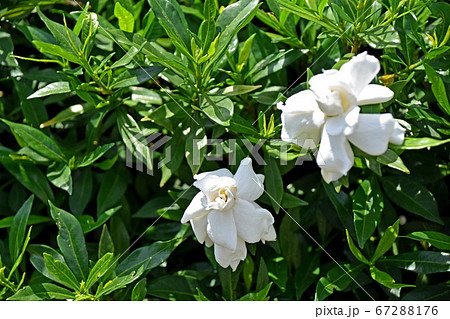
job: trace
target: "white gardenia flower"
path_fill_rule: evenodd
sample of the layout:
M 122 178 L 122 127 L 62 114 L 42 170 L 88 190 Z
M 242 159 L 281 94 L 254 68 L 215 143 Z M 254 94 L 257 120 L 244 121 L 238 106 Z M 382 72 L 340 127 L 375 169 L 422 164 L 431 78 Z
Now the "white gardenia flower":
M 349 142 L 368 154 L 376 156 L 384 153 L 387 149 L 389 143 L 400 145 L 403 143 L 405 129 L 399 125 L 390 113 L 378 114 L 361 114 L 358 105 L 363 105 L 386 102 L 393 98 L 393 93 L 389 88 L 375 84 L 369 84 L 380 70 L 379 60 L 365 52 L 354 57 L 348 62 L 342 65 L 340 70 L 325 70 L 320 74 L 313 76 L 309 81 L 310 89 L 295 94 L 287 99 L 285 103 L 280 103 L 276 106 L 282 110 L 282 130 L 281 134 L 282 140 L 302 146 L 321 143 L 316 158 L 324 179 L 327 183 L 337 180 L 348 173 L 354 162 L 354 156 Z
M 215 259 L 224 268 L 231 266 L 234 272 L 241 260 L 245 260 L 247 252 L 245 242 L 252 243 L 276 240 L 276 234 L 273 225 L 274 219 L 270 212 L 253 202 L 261 196 L 264 190 L 264 175 L 253 172 L 251 158 L 245 158 L 240 164 L 235 176 L 227 169 L 221 169 L 196 175 L 194 185 L 201 190 L 193 199 L 182 217 L 181 222 L 186 223 L 190 221 L 197 240 L 209 247 L 214 246 Z

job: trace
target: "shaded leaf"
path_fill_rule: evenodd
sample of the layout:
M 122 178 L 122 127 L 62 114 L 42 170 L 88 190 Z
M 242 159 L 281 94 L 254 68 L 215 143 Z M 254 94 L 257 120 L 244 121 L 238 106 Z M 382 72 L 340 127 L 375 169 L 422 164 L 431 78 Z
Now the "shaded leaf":
M 55 206 L 50 201 L 49 203 L 51 216 L 55 221 L 58 227 L 59 231 L 57 238 L 58 245 L 68 266 L 73 272 L 78 280 L 78 281 L 85 280 L 87 278 L 89 271 L 88 257 L 83 232 L 79 222 L 77 220 L 73 215 Z
M 428 242 L 432 245 L 439 249 L 444 250 L 450 250 L 450 236 L 438 232 L 432 231 L 418 231 L 409 234 L 405 236 L 401 236 L 407 238 L 419 241 L 424 241 Z
M 23 204 L 17 212 L 14 217 L 11 226 L 9 236 L 9 245 L 10 257 L 12 261 L 15 261 L 19 254 L 25 238 L 26 227 L 31 210 L 34 198 L 34 195 L 31 195 Z

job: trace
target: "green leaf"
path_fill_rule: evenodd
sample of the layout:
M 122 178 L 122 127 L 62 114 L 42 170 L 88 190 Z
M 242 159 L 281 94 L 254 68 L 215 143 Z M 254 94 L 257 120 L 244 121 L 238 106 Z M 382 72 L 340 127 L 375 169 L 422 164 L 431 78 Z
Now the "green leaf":
M 178 238 L 173 239 L 168 241 L 159 241 L 154 243 L 150 245 L 139 248 L 134 251 L 121 262 L 117 267 L 115 271 L 117 276 L 121 276 L 129 274 L 137 270 L 142 267 L 143 271 L 147 271 L 152 269 L 158 266 L 162 263 L 169 257 L 172 252 L 182 241 L 182 240 Z
M 82 20 L 80 19 L 83 17 L 81 16 L 78 18 L 77 23 L 81 20 L 81 42 L 83 43 L 84 51 L 85 56 L 89 56 L 94 45 L 95 41 L 95 37 L 97 33 L 99 25 L 99 22 L 97 14 L 93 12 L 89 13 L 88 12 Z M 86 5 L 84 9 L 88 8 Z M 75 32 L 75 27 L 74 30 Z
M 113 147 L 115 146 L 115 143 L 111 143 L 103 145 L 102 145 L 96 148 L 94 151 L 90 152 L 84 156 L 83 157 L 76 165 L 77 168 L 89 166 L 99 159 L 101 157 L 108 151 Z
M 414 289 L 403 297 L 402 300 L 407 301 L 448 301 L 450 298 L 450 293 L 449 284 L 444 282 L 436 285 L 432 285 L 420 287 Z
M 135 34 L 126 33 L 120 30 L 116 29 L 101 30 L 106 33 L 109 38 L 114 39 L 120 44 L 124 44 L 128 46 L 134 46 L 141 49 L 144 54 L 149 56 L 154 63 L 158 63 L 168 68 L 180 76 L 184 78 L 184 73 L 194 74 L 194 71 L 187 67 L 184 62 L 180 57 L 173 54 L 167 51 L 160 46 L 154 42 L 147 42 L 147 40 L 138 34 L 134 33 Z
M 55 186 L 66 191 L 70 196 L 72 193 L 72 179 L 70 167 L 63 163 L 53 162 L 47 169 L 47 177 L 50 182 Z
M 217 95 L 234 96 L 246 94 L 256 90 L 262 87 L 261 85 L 235 85 L 231 86 L 228 86 L 224 88 L 217 91 Z
M 71 92 L 71 88 L 70 87 L 69 82 L 54 82 L 38 90 L 26 98 L 30 99 L 43 97 L 58 94 L 67 93 Z
M 144 163 L 149 171 L 153 170 L 152 158 L 149 146 L 148 147 L 149 142 L 147 142 L 145 133 L 131 115 L 127 114 L 125 110 L 120 109 L 116 112 L 117 116 L 117 124 L 119 132 L 127 148 L 127 152 L 131 152 L 136 159 L 140 164 Z
M 258 273 L 256 283 L 256 290 L 261 290 L 269 284 L 269 276 L 266 263 L 265 262 L 263 257 L 261 257 L 258 269 Z M 234 288 L 232 287 L 231 287 L 232 289 Z
M 431 138 L 426 137 L 420 138 L 416 138 L 406 137 L 403 144 L 400 146 L 395 146 L 394 144 L 393 148 L 399 149 L 412 150 L 417 150 L 442 145 L 447 143 L 450 142 L 450 139 L 443 140 L 439 140 Z
M 219 277 L 221 285 L 222 297 L 225 300 L 231 301 L 234 300 L 234 296 L 235 294 L 233 290 L 233 283 L 232 272 L 231 267 L 224 268 L 220 267 L 218 269 Z
M 132 101 L 136 101 L 141 103 L 147 106 L 152 105 L 161 105 L 163 102 L 160 94 L 158 91 L 140 87 L 131 87 L 132 93 L 131 97 Z
M 210 301 L 197 286 L 196 288 L 198 295 L 196 296 L 195 297 L 197 301 Z
M 33 91 L 32 87 L 26 82 L 22 80 L 19 81 L 17 78 L 13 78 L 14 87 L 20 100 L 20 107 L 25 118 L 27 123 L 32 126 L 36 128 L 40 127 L 41 123 L 47 121 L 48 117 L 46 109 L 41 100 L 28 100 L 27 98 Z
M 80 215 L 83 213 L 91 198 L 93 186 L 93 180 L 92 171 L 90 167 L 84 169 L 80 169 L 74 172 L 74 183 L 72 195 L 69 198 L 69 205 L 71 212 L 75 215 Z
M 220 14 L 217 19 L 216 24 L 217 31 L 215 32 L 220 34 L 213 57 L 209 60 L 204 71 L 208 73 L 226 52 L 233 38 L 243 27 L 249 23 L 256 14 L 259 4 L 259 0 L 241 0 L 226 7 Z
M 53 222 L 51 218 L 44 216 L 33 215 L 29 215 L 27 223 L 27 225 L 36 225 L 34 224 Z M 0 229 L 5 228 L 10 228 L 13 222 L 13 220 L 15 216 L 9 216 L 2 219 L 0 219 Z
M 143 271 L 143 267 L 140 267 L 137 271 L 133 271 L 129 274 L 124 276 L 120 276 L 116 277 L 105 284 L 101 290 L 96 294 L 96 298 L 100 298 L 101 296 L 106 295 L 114 291 L 125 287 L 136 280 L 142 275 Z
M 132 217 L 135 218 L 155 218 L 163 213 L 168 210 L 173 209 L 180 210 L 179 205 L 175 204 L 173 199 L 167 196 L 163 196 L 161 197 L 155 197 L 151 199 L 140 208 Z
M 265 183 L 266 189 L 273 207 L 277 214 L 281 207 L 280 205 L 282 201 L 284 190 L 283 182 L 279 168 L 277 163 L 275 159 L 265 153 L 264 158 L 267 163 L 264 167 Z
M 288 276 L 288 267 L 286 261 L 283 257 L 277 257 L 275 258 L 269 259 L 267 263 L 268 275 L 271 280 L 280 288 L 282 292 L 285 292 L 287 288 Z
M 191 301 L 195 300 L 196 287 L 198 287 L 198 283 L 197 279 L 193 276 L 185 274 L 186 275 L 171 275 L 159 277 L 153 280 L 149 281 L 148 286 L 148 294 L 162 299 L 168 300 L 187 301 Z
M 82 63 L 78 56 L 65 50 L 65 49 L 58 45 L 34 40 L 33 43 L 40 52 L 48 54 L 55 55 L 68 60 L 69 61 L 81 65 Z
M 357 263 L 359 264 L 344 264 L 340 266 L 337 266 L 328 271 L 327 276 L 320 279 L 316 287 L 315 300 L 322 301 L 334 292 L 334 290 L 341 291 L 348 287 L 357 277 L 358 275 L 365 266 L 364 264 Z
M 43 256 L 44 253 L 48 254 L 52 256 L 54 260 L 57 260 L 61 262 L 65 262 L 63 256 L 58 252 L 52 248 L 48 246 L 44 245 L 29 245 L 27 250 L 30 254 L 30 261 L 33 266 L 43 275 L 48 278 L 56 282 L 64 284 L 48 270 Z
M 103 256 L 103 257 L 99 259 L 91 270 L 87 279 L 86 284 L 86 288 L 88 289 L 100 278 L 108 271 L 111 263 L 113 259 L 113 255 L 112 253 L 108 253 Z
M 248 74 L 253 82 L 255 82 L 281 70 L 286 69 L 287 65 L 291 64 L 293 62 L 303 55 L 302 51 L 296 50 L 291 49 L 289 50 L 279 50 L 279 52 L 274 53 L 265 58 L 257 63 Z M 278 88 L 275 93 L 281 93 Z
M 313 22 L 318 24 L 331 31 L 339 32 L 339 27 L 332 22 L 327 18 L 319 15 L 315 11 L 305 6 L 301 6 L 287 0 L 276 0 L 281 7 L 281 10 L 285 10 L 294 14 L 302 18 Z
M 118 206 L 107 210 L 99 215 L 96 222 L 95 222 L 93 217 L 89 215 L 81 215 L 77 216 L 77 220 L 79 221 L 84 233 L 85 234 L 94 230 L 101 226 L 107 221 L 118 211 L 122 208 L 122 206 Z
M 442 272 L 446 272 L 450 271 L 450 253 L 427 251 L 416 251 L 414 252 L 410 252 L 404 253 L 394 256 L 385 257 L 381 259 L 379 259 L 377 263 L 387 263 L 388 265 L 404 269 L 418 273 L 425 274 L 437 273 Z
M 243 273 L 243 277 L 246 289 L 249 291 L 252 285 L 253 281 L 254 264 L 253 260 L 250 255 L 247 255 L 245 260 L 244 261 Z
M 112 83 L 110 87 L 115 89 L 133 86 L 152 80 L 159 75 L 164 68 L 160 66 L 150 66 L 143 68 L 141 67 L 136 69 L 126 70 L 116 77 Z
M 401 284 L 395 282 L 395 281 L 389 274 L 378 269 L 375 266 L 371 266 L 370 269 L 371 277 L 376 281 L 386 287 L 391 288 L 413 287 L 415 287 L 415 285 Z
M 91 105 L 84 106 L 80 104 L 76 104 L 71 106 L 64 110 L 58 113 L 56 116 L 49 120 L 44 122 L 41 122 L 39 126 L 40 128 L 44 128 L 52 125 L 72 119 L 80 115 L 93 108 L 93 106 Z
M 295 273 L 295 284 L 296 296 L 297 300 L 301 300 L 301 298 L 304 293 L 317 279 L 320 273 L 320 253 L 316 252 L 314 254 L 302 262 L 297 269 Z
M 53 160 L 57 162 L 61 162 L 65 163 L 66 160 L 64 155 L 57 144 L 49 137 L 45 134 L 39 130 L 34 128 L 27 125 L 12 122 L 2 119 L 3 122 L 8 125 L 15 136 L 20 141 L 19 143 L 25 144 L 21 146 L 27 146 L 34 150 L 41 155 L 49 159 Z
M 119 3 L 121 2 L 116 2 L 115 4 L 114 11 L 114 15 L 118 20 L 120 30 L 122 30 L 128 32 L 133 32 L 134 26 L 134 18 L 132 14 Z
M 11 35 L 6 32 L 1 31 L 0 34 L 0 65 L 3 66 L 14 67 L 18 67 L 18 64 L 14 57 L 11 56 L 14 50 L 14 46 L 13 42 L 11 38 Z
M 37 11 L 41 19 L 46 25 L 54 37 L 58 45 L 59 45 L 65 50 L 77 56 L 79 51 L 81 47 L 81 43 L 79 39 L 75 34 L 75 33 L 66 27 L 48 19 L 41 11 L 38 6 Z
M 450 103 L 447 94 L 445 85 L 442 79 L 438 74 L 432 67 L 427 64 L 424 64 L 425 69 L 428 79 L 431 84 L 431 88 L 436 99 L 441 109 L 448 115 L 450 115 Z
M 203 112 L 212 120 L 220 125 L 225 126 L 229 126 L 231 118 L 233 115 L 234 109 L 234 105 L 232 101 L 228 98 L 224 96 L 202 94 L 200 97 L 200 106 Z
M 14 272 L 19 266 L 21 263 L 27 247 L 31 237 L 32 226 L 30 226 L 30 227 L 24 241 L 22 249 L 16 260 L 15 260 L 13 265 L 11 268 L 10 273 L 8 279 L 9 281 L 9 277 L 11 277 Z
M 390 48 L 395 47 L 399 47 L 399 39 L 398 34 L 395 29 L 392 25 L 385 25 L 383 26 L 376 26 L 366 29 L 362 34 L 361 38 L 365 40 L 372 48 L 379 49 Z M 332 7 L 337 9 L 338 4 Z
M 354 228 L 354 217 L 352 213 L 352 201 L 348 195 L 344 191 L 336 192 L 336 191 L 332 184 L 328 184 L 322 180 L 322 184 L 328 197 L 335 208 L 339 219 L 345 229 L 349 230 L 350 234 L 351 234 L 356 236 Z
M 246 120 L 239 115 L 238 114 L 234 114 L 232 119 L 230 123 L 230 130 L 231 130 L 238 133 L 254 135 L 258 135 L 258 131 L 251 125 L 251 123 Z
M 12 296 L 6 300 L 13 301 L 39 301 L 56 299 L 57 300 L 61 300 L 74 299 L 75 297 L 74 293 L 64 288 L 58 286 L 51 283 L 36 283 L 25 287 L 20 290 Z
M 104 223 L 103 227 L 99 242 L 98 249 L 98 259 L 102 258 L 105 254 L 110 253 L 114 253 L 114 244 L 110 235 L 107 227 Z
M 369 264 L 369 262 L 365 256 L 362 253 L 355 245 L 347 229 L 346 230 L 346 234 L 349 247 L 352 253 L 355 257 L 357 259 L 362 262 L 366 264 Z
M 410 173 L 409 169 L 405 166 L 401 158 L 393 151 L 389 149 L 387 149 L 385 153 L 376 157 L 377 162 L 378 162 L 385 165 L 403 172 L 407 174 L 411 174 Z
M 193 175 L 195 175 L 199 170 L 205 158 L 206 153 L 207 149 L 207 138 L 204 125 L 198 125 L 193 121 L 191 121 L 190 129 L 189 133 L 186 137 L 185 146 L 185 153 L 186 159 L 188 164 L 191 169 Z
M 34 195 L 31 195 L 23 204 L 15 215 L 11 225 L 9 236 L 9 245 L 10 257 L 12 261 L 15 261 L 19 255 L 21 248 L 25 238 L 26 227 L 31 210 L 34 199 Z
M 55 221 L 58 227 L 59 231 L 57 238 L 58 245 L 68 266 L 72 270 L 79 282 L 82 280 L 86 280 L 89 270 L 88 256 L 83 232 L 80 224 L 74 216 L 67 212 L 53 205 L 53 203 L 49 202 L 51 216 Z
M 433 194 L 425 187 L 417 182 L 413 179 L 402 176 L 391 176 L 387 177 L 383 177 L 381 181 L 387 196 L 396 204 L 410 212 L 437 223 L 442 224 L 443 223 L 439 215 L 438 208 Z
M 203 15 L 205 20 L 209 20 L 214 19 L 217 13 L 217 8 L 215 0 L 205 0 L 205 2 L 203 8 Z
M 419 241 L 425 241 L 429 243 L 439 249 L 444 250 L 450 250 L 450 236 L 446 235 L 445 234 L 433 231 L 418 231 L 409 234 L 405 236 L 401 236 L 403 237 Z
M 268 295 L 270 289 L 273 283 L 271 281 L 265 288 L 258 292 L 253 293 L 249 293 L 237 300 L 241 301 L 267 301 L 271 298 Z
M 127 188 L 127 177 L 126 166 L 122 164 L 116 164 L 113 168 L 106 172 L 104 176 L 98 192 L 97 199 L 97 216 L 116 205 L 120 199 L 124 196 Z
M 181 125 L 174 130 L 174 134 L 172 135 L 170 140 L 164 145 L 164 158 L 169 157 L 168 154 L 170 154 L 170 161 L 164 164 L 171 172 L 175 172 L 180 166 L 185 156 L 185 147 L 179 147 L 179 145 L 185 145 L 186 136 L 184 134 Z
M 397 220 L 393 225 L 388 227 L 385 231 L 377 246 L 377 247 L 371 259 L 371 263 L 375 262 L 376 261 L 386 253 L 392 246 L 398 236 L 399 232 L 399 220 Z
M 144 300 L 147 294 L 147 279 L 145 278 L 143 278 L 135 285 L 132 291 L 131 297 L 131 301 L 140 301 Z
M 24 186 L 33 193 L 44 203 L 46 203 L 50 200 L 54 200 L 54 196 L 51 188 L 45 176 L 35 165 L 28 163 L 21 163 L 17 161 L 7 160 L 9 161 L 3 161 L 0 157 L 0 161 L 7 170 Z
M 149 0 L 150 6 L 159 20 L 166 30 L 171 37 L 172 41 L 176 41 L 187 50 L 190 47 L 191 39 L 187 22 L 180 6 L 177 1 L 173 0 Z
M 159 126 L 163 127 L 172 132 L 174 131 L 172 122 L 171 122 L 170 118 L 173 117 L 179 113 L 183 112 L 184 108 L 180 107 L 180 105 L 176 103 L 169 102 L 164 104 L 150 112 L 148 116 L 143 118 L 142 121 L 146 121 L 150 120 L 151 121 Z
M 353 198 L 354 225 L 359 247 L 364 248 L 365 243 L 370 237 L 376 228 L 381 216 L 384 205 L 381 190 L 375 179 L 370 180 L 364 180 L 357 188 Z
M 282 207 L 285 209 L 291 208 L 295 208 L 301 206 L 307 206 L 308 204 L 309 203 L 301 199 L 296 196 L 290 194 L 284 191 L 283 196 L 281 203 L 281 207 Z
M 247 61 L 250 54 L 251 47 L 255 36 L 256 36 L 256 34 L 252 34 L 244 43 L 243 47 L 242 48 L 239 52 L 238 59 L 238 65 L 242 65 Z
M 49 272 L 54 276 L 62 283 L 66 286 L 75 290 L 79 290 L 80 284 L 75 276 L 69 268 L 65 263 L 54 259 L 50 254 L 43 253 L 44 261 L 45 259 L 45 264 Z

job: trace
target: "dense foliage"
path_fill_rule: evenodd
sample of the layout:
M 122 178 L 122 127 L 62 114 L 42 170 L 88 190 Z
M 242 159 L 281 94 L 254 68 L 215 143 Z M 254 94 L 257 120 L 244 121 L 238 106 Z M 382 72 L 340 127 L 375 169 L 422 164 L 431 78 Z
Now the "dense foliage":
M 0 17 L 0 300 L 38 300 L 61 299 L 90 300 L 355 300 L 450 300 L 450 210 L 448 189 L 450 126 L 450 4 L 445 1 L 423 0 L 113 0 L 72 1 L 64 0 L 1 0 Z M 346 176 L 326 184 L 313 157 L 315 152 L 281 141 L 281 113 L 276 104 L 309 87 L 308 80 L 325 69 L 338 69 L 354 55 L 366 51 L 378 59 L 382 67 L 375 82 L 391 88 L 395 97 L 388 102 L 361 106 L 361 113 L 391 113 L 407 131 L 403 145 L 393 145 L 381 156 L 371 156 L 354 147 L 354 166 Z M 217 265 L 213 248 L 198 244 L 190 225 L 179 222 L 198 189 L 192 186 L 194 174 L 227 167 L 233 174 L 245 157 L 252 156 L 254 171 L 265 175 L 265 192 L 256 202 L 273 213 L 277 241 L 247 245 L 247 258 L 234 270 Z

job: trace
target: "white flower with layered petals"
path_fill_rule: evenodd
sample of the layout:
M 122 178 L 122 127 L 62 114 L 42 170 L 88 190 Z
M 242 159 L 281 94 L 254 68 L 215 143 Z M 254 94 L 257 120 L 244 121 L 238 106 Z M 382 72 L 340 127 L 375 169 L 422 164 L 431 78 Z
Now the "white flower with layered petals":
M 340 70 L 325 70 L 320 74 L 313 76 L 309 81 L 310 89 L 298 93 L 288 98 L 285 103 L 280 103 L 276 106 L 281 110 L 282 130 L 281 136 L 283 140 L 300 146 L 311 145 L 307 140 L 312 140 L 316 146 L 321 143 L 316 158 L 324 179 L 327 183 L 337 180 L 348 173 L 354 162 L 354 155 L 349 142 L 368 154 L 376 156 L 384 153 L 387 149 L 389 143 L 400 145 L 403 143 L 405 129 L 400 126 L 390 113 L 378 114 L 361 114 L 358 105 L 363 105 L 386 102 L 393 98 L 393 93 L 389 88 L 379 85 L 370 83 L 380 70 L 379 60 L 365 52 L 354 57 L 348 62 L 342 65 Z
M 235 176 L 227 169 L 220 169 L 215 171 L 203 173 L 194 176 L 194 185 L 201 190 L 194 198 L 186 210 L 181 220 L 182 223 L 190 222 L 196 237 L 200 243 L 204 243 L 208 247 L 214 246 L 215 259 L 224 268 L 231 266 L 234 272 L 241 260 L 245 260 L 247 252 L 245 242 L 252 243 L 276 240 L 276 234 L 273 225 L 274 219 L 269 211 L 260 207 L 254 201 L 261 196 L 264 190 L 264 175 L 256 174 L 253 170 L 250 157 L 242 160 Z

